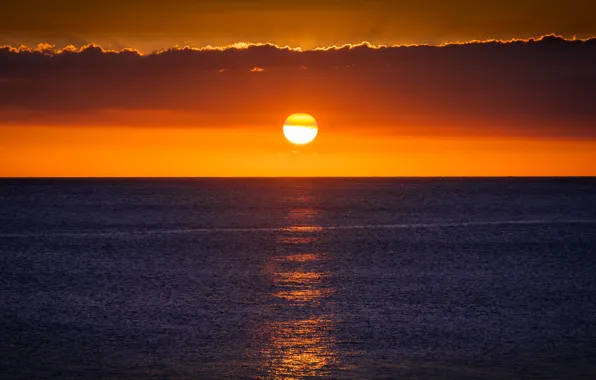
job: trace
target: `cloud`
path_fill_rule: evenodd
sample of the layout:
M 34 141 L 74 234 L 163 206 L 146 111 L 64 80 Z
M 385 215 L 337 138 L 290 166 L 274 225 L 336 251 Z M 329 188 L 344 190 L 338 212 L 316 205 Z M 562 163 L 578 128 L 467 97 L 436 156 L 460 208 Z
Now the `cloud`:
M 573 137 L 596 137 L 596 39 L 566 39 L 552 35 L 535 39 L 500 41 L 476 41 L 435 46 L 377 46 L 367 43 L 304 51 L 270 44 L 239 44 L 231 47 L 177 48 L 146 54 L 130 49 L 114 51 L 92 44 L 77 48 L 70 46 L 60 49 L 43 43 L 35 48 L 0 46 L 0 124 L 69 124 L 83 126 L 88 124 L 117 125 L 121 123 L 149 125 L 169 122 L 182 125 L 206 125 L 222 127 L 256 122 L 294 112 L 312 112 L 327 118 L 337 129 L 357 125 L 368 125 L 388 132 L 407 129 L 439 134 L 444 130 L 458 128 L 471 133 L 479 133 Z M 185 117 L 157 116 L 179 113 Z M 143 112 L 154 117 L 143 117 Z

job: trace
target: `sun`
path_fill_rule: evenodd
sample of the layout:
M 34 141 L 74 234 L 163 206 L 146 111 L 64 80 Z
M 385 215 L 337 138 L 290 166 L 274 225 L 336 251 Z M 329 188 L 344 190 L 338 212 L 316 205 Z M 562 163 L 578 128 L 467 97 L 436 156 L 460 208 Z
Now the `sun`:
M 304 113 L 296 113 L 289 116 L 284 122 L 283 129 L 284 136 L 291 142 L 298 145 L 301 145 L 309 143 L 314 140 L 318 133 L 318 125 L 315 119 L 311 115 Z

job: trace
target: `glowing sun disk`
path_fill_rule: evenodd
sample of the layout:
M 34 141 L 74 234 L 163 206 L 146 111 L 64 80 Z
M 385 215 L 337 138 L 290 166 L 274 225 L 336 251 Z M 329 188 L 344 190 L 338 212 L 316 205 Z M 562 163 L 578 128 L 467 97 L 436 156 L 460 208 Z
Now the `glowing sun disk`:
M 318 135 L 318 125 L 315 119 L 311 115 L 300 113 L 290 115 L 286 120 L 283 127 L 283 132 L 286 138 L 292 143 L 300 145 L 309 143 Z

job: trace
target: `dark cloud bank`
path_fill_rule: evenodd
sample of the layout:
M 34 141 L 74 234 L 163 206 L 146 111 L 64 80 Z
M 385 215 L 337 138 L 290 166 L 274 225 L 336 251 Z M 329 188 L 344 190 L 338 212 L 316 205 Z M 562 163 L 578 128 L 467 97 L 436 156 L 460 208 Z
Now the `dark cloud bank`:
M 442 46 L 372 47 L 367 45 L 301 52 L 269 45 L 222 49 L 177 49 L 146 55 L 130 50 L 111 52 L 93 44 L 80 50 L 43 48 L 35 50 L 0 47 L 0 124 L 60 123 L 81 125 L 99 123 L 93 116 L 100 110 L 178 110 L 193 114 L 192 123 L 198 125 L 204 120 L 226 125 L 268 114 L 302 111 L 331 115 L 336 125 L 353 120 L 385 125 L 415 123 L 442 127 L 455 125 L 480 130 L 485 128 L 495 132 L 571 137 L 596 137 L 596 40 L 566 40 L 552 35 L 534 40 L 506 42 L 482 42 Z M 108 123 L 119 124 L 116 115 Z M 151 123 L 144 119 L 138 124 Z

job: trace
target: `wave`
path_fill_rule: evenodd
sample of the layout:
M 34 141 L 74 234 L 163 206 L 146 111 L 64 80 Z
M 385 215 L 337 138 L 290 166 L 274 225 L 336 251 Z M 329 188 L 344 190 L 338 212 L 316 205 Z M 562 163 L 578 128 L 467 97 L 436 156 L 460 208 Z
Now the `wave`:
M 0 237 L 5 238 L 50 237 L 106 237 L 131 236 L 182 234 L 234 233 L 253 232 L 275 232 L 303 234 L 323 232 L 327 230 L 349 230 L 372 229 L 409 229 L 432 228 L 477 227 L 485 226 L 502 225 L 530 225 L 553 224 L 596 224 L 596 220 L 509 220 L 507 221 L 492 221 L 458 222 L 414 223 L 386 224 L 352 225 L 341 225 L 321 226 L 317 225 L 301 226 L 266 227 L 252 228 L 227 228 L 223 227 L 219 228 L 199 228 L 177 229 L 145 230 L 115 231 L 66 231 L 30 233 L 0 233 Z

